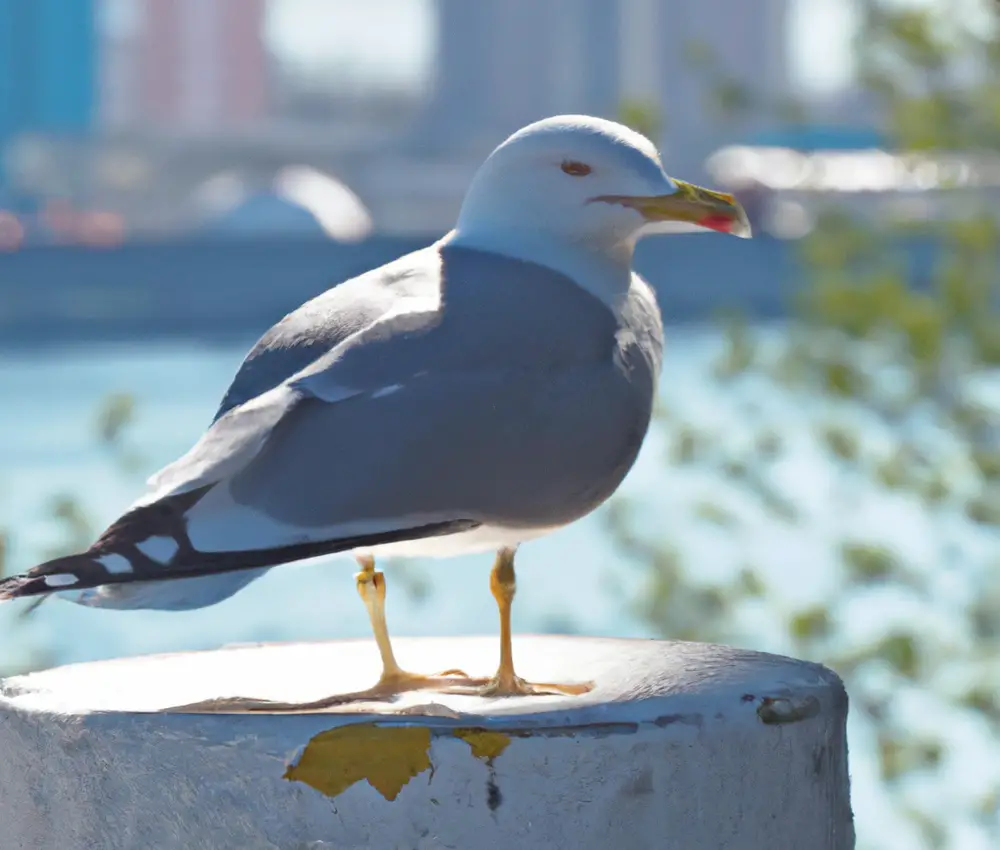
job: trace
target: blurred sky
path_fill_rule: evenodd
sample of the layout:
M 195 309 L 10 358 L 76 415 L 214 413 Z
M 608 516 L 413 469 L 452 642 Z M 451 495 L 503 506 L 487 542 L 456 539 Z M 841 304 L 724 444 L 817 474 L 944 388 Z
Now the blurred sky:
M 431 72 L 434 52 L 434 4 L 433 0 L 342 0 L 271 0 L 268 18 L 268 35 L 271 46 L 285 64 L 316 74 L 343 74 L 346 68 L 354 75 L 396 88 L 419 87 Z

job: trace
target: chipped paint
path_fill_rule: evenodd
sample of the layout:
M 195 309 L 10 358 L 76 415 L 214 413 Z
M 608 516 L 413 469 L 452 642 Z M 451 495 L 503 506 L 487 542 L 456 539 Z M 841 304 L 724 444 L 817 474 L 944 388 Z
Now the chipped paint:
M 462 728 L 454 730 L 454 735 L 467 743 L 474 757 L 491 762 L 505 751 L 510 743 L 510 735 L 499 732 L 494 732 L 479 728 Z
M 430 754 L 431 732 L 428 727 L 410 726 L 381 727 L 375 724 L 353 724 L 324 731 L 313 737 L 305 747 L 297 763 L 288 767 L 283 778 L 304 783 L 330 797 L 336 797 L 355 783 L 365 780 L 388 801 L 395 800 L 403 787 L 414 777 L 431 768 Z
M 448 730 L 423 726 L 387 726 L 370 723 L 338 727 L 317 734 L 303 749 L 297 762 L 287 768 L 283 778 L 302 782 L 331 797 L 336 797 L 355 783 L 365 780 L 387 800 L 395 800 L 405 785 L 418 774 L 431 769 L 430 746 L 433 737 L 448 735 L 466 742 L 474 757 L 490 764 L 507 750 L 513 738 L 542 737 L 601 737 L 620 734 L 635 734 L 645 724 L 623 722 L 527 728 L 507 728 L 502 731 L 479 727 L 464 727 Z M 810 696 L 805 698 L 763 697 L 757 709 L 758 718 L 767 725 L 796 722 L 816 716 L 820 708 L 819 701 Z M 662 728 L 674 724 L 701 726 L 704 718 L 697 714 L 672 714 L 654 718 L 649 725 Z
M 777 725 L 797 722 L 815 717 L 820 713 L 820 704 L 818 699 L 813 696 L 798 697 L 794 696 L 787 697 L 764 697 L 756 711 L 759 718 L 766 725 Z
M 695 713 L 686 713 L 682 714 L 674 714 L 659 716 L 652 721 L 657 727 L 664 728 L 670 725 L 677 724 L 687 725 L 699 728 L 703 726 L 703 718 L 701 714 Z

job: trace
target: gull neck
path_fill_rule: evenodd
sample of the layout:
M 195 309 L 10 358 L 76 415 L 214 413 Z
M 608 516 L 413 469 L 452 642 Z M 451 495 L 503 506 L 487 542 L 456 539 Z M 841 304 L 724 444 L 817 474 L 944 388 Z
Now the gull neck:
M 602 302 L 617 314 L 625 303 L 631 285 L 633 245 L 628 243 L 608 247 L 582 241 L 565 241 L 531 230 L 491 228 L 487 231 L 463 227 L 451 231 L 439 243 L 500 254 L 549 268 L 561 273 Z

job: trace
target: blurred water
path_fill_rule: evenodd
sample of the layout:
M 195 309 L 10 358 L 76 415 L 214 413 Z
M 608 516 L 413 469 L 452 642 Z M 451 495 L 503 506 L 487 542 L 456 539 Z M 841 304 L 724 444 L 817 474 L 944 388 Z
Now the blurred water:
M 853 405 L 789 393 L 767 380 L 752 378 L 721 386 L 710 374 L 722 340 L 713 330 L 670 330 L 660 396 L 671 422 L 693 424 L 715 453 L 715 464 L 665 465 L 662 433 L 653 431 L 621 492 L 641 498 L 643 522 L 678 548 L 694 580 L 754 566 L 767 586 L 769 603 L 744 613 L 756 647 L 788 651 L 783 618 L 791 610 L 829 602 L 839 573 L 838 546 L 845 538 L 886 546 L 931 582 L 923 597 L 898 587 L 858 591 L 833 613 L 841 640 L 860 643 L 914 622 L 950 646 L 968 646 L 964 614 L 983 572 L 996 567 L 997 532 L 969 521 L 960 508 L 977 482 L 957 453 L 946 465 L 954 498 L 932 508 L 911 493 L 887 490 L 833 457 L 816 437 L 818 424 L 832 419 L 853 425 L 864 438 L 864 453 L 873 457 L 892 449 L 900 435 Z M 5 353 L 0 361 L 0 523 L 13 532 L 10 569 L 21 570 L 37 560 L 59 529 L 44 516 L 54 493 L 79 495 L 97 527 L 104 527 L 141 491 L 144 476 L 187 449 L 204 428 L 252 339 L 224 347 L 197 349 L 189 344 L 71 349 L 21 357 Z M 24 645 L 42 645 L 60 662 L 159 651 L 206 648 L 244 640 L 368 636 L 368 620 L 352 586 L 353 560 L 345 556 L 278 568 L 230 600 L 200 611 L 177 613 L 99 611 L 53 600 L 0 646 L 0 666 Z M 647 631 L 629 617 L 624 602 L 641 575 L 609 546 L 598 514 L 522 548 L 519 558 L 519 588 L 513 623 L 516 631 L 578 631 L 640 637 Z M 950 812 L 1000 779 L 1000 751 L 973 714 L 956 712 L 933 694 L 886 680 L 898 693 L 897 707 L 919 727 L 932 724 L 950 756 L 940 782 L 912 782 L 907 797 L 923 811 Z M 495 633 L 496 610 L 487 587 L 488 555 L 415 565 L 431 591 L 422 599 L 406 592 L 400 573 L 388 573 L 390 630 L 397 635 Z M 899 817 L 881 789 L 872 731 L 854 712 L 851 731 L 854 802 L 860 834 L 894 836 L 885 846 L 919 846 L 911 823 Z M 138 399 L 138 418 L 128 440 L 143 454 L 142 475 L 130 476 L 115 470 L 95 438 L 95 411 L 106 394 L 125 391 Z M 719 471 L 719 460 L 746 458 L 756 436 L 769 429 L 780 434 L 785 445 L 777 457 L 758 467 L 768 486 L 795 506 L 798 516 L 789 518 Z M 948 436 L 929 424 L 913 437 L 948 460 Z M 1 606 L 0 633 L 8 635 L 14 606 Z M 703 509 L 709 502 L 731 517 L 724 526 Z M 988 846 L 975 836 L 962 845 L 969 850 Z M 987 380 L 989 393 L 996 398 L 1000 380 Z

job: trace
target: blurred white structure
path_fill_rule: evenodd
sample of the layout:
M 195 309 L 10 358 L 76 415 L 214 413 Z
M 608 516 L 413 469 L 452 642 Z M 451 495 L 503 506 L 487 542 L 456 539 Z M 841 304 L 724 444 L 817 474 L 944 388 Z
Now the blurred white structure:
M 850 209 L 855 217 L 876 222 L 919 223 L 934 220 L 949 220 L 967 215 L 970 209 L 981 209 L 984 197 L 992 210 L 998 209 L 996 200 L 1000 190 L 1000 157 L 987 152 L 897 152 L 880 146 L 798 149 L 793 146 L 761 145 L 728 145 L 713 153 L 705 162 L 712 182 L 739 194 L 757 214 L 765 231 L 782 238 L 799 238 L 814 228 L 820 210 L 834 205 L 840 209 Z
M 260 189 L 236 172 L 223 172 L 204 182 L 195 193 L 195 202 L 199 208 L 201 223 L 198 230 L 251 237 L 270 233 L 286 235 L 322 235 L 343 242 L 361 241 L 371 234 L 373 225 L 372 216 L 357 195 L 341 181 L 316 169 L 305 166 L 295 165 L 280 169 L 270 184 Z

